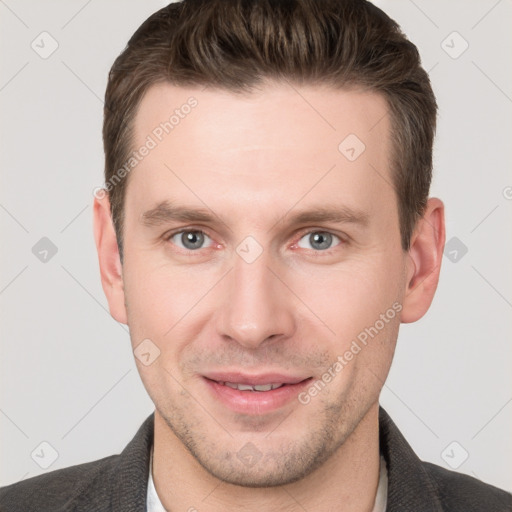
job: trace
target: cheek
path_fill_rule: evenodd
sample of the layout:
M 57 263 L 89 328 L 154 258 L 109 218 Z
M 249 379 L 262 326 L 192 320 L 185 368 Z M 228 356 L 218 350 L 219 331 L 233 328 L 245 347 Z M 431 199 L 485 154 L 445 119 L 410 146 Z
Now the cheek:
M 214 295 L 211 291 L 219 277 L 215 270 L 205 268 L 192 270 L 184 266 L 173 266 L 167 263 L 153 263 L 151 259 L 133 258 L 126 262 L 125 294 L 127 306 L 128 321 L 133 345 L 143 339 L 149 338 L 155 342 L 163 353 L 173 352 L 175 355 L 185 347 L 189 341 L 194 339 L 208 315 L 206 310 L 212 308 L 211 300 Z
M 131 342 L 139 374 L 146 390 L 154 402 L 161 407 L 167 407 L 169 396 L 179 394 L 183 388 L 171 377 L 176 374 L 176 367 L 189 341 L 197 334 L 190 323 L 194 316 L 194 305 L 198 303 L 201 292 L 198 286 L 190 287 L 190 275 L 165 266 L 152 266 L 146 261 L 137 261 L 133 258 L 125 263 L 126 270 L 125 293 Z M 142 355 L 139 360 L 137 353 L 145 354 L 149 343 L 145 340 L 150 340 L 149 346 L 152 358 L 155 350 L 158 355 L 150 364 L 146 364 Z
M 296 277 L 295 287 L 297 294 L 310 309 L 314 312 L 335 332 L 336 338 L 346 339 L 354 337 L 363 329 L 372 325 L 379 319 L 381 314 L 385 314 L 400 297 L 400 270 L 396 264 L 388 264 L 374 255 L 367 258 L 351 261 L 337 267 L 313 270 Z
M 389 267 L 385 273 L 380 265 L 367 265 L 359 264 L 335 273 L 332 278 L 323 282 L 325 293 L 316 292 L 310 301 L 316 303 L 315 309 L 322 312 L 322 319 L 335 334 L 330 338 L 331 361 L 340 363 L 331 369 L 337 374 L 336 384 L 332 388 L 332 400 L 338 399 L 337 393 L 342 392 L 346 398 L 351 397 L 358 400 L 377 396 L 387 375 L 393 357 L 400 322 L 399 317 L 401 308 L 398 282 L 399 270 Z
M 170 272 L 166 272 L 164 268 L 152 268 L 145 262 L 141 262 L 133 259 L 125 262 L 125 297 L 130 329 L 132 336 L 152 338 L 161 339 L 185 312 L 184 310 L 188 302 L 187 295 L 192 294 L 190 287 L 186 286 L 185 278 Z

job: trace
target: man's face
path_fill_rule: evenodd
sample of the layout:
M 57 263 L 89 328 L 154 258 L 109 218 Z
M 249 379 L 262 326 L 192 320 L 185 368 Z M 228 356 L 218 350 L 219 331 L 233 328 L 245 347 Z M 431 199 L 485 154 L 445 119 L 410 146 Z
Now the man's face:
M 397 203 L 390 171 L 391 134 L 385 99 L 373 93 L 271 84 L 251 95 L 160 85 L 152 87 L 143 99 L 135 121 L 134 149 L 144 145 L 149 134 L 158 143 L 130 174 L 125 201 L 123 282 L 127 318 L 134 350 L 144 340 L 154 357 L 156 345 L 161 354 L 148 366 L 137 361 L 142 380 L 157 409 L 155 421 L 164 422 L 204 468 L 218 478 L 236 484 L 254 486 L 285 484 L 303 477 L 334 455 L 376 402 L 391 363 L 399 327 L 401 303 L 405 290 L 406 254 L 401 249 Z M 180 110 L 179 120 L 168 134 L 155 129 L 190 99 L 194 97 L 198 105 Z M 270 391 L 232 389 L 239 384 L 286 384 Z M 196 218 L 184 209 L 201 212 Z

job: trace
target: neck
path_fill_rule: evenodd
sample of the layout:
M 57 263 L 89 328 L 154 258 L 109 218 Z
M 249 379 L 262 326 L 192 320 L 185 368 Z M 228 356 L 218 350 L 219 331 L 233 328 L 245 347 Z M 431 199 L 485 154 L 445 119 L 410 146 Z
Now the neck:
M 153 480 L 161 502 L 167 510 L 202 510 L 207 507 L 209 511 L 242 510 L 249 512 L 265 510 L 290 511 L 314 510 L 320 512 L 331 510 L 358 512 L 372 512 L 378 485 L 380 464 L 378 420 L 378 403 L 374 403 L 353 432 L 330 458 L 319 468 L 299 481 L 283 486 L 260 488 L 241 487 L 224 482 L 214 477 L 201 466 L 169 428 L 159 413 L 155 410 L 154 452 L 153 459 Z

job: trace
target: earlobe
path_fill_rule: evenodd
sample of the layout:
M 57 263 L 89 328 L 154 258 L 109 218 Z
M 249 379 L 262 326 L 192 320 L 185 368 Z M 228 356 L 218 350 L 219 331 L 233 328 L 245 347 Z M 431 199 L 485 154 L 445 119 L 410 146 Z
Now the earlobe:
M 419 320 L 428 310 L 432 302 L 438 283 L 445 241 L 444 205 L 441 200 L 434 198 L 429 198 L 424 215 L 418 222 L 412 237 L 408 254 L 407 271 L 401 320 L 404 324 Z
M 127 317 L 125 303 L 124 286 L 122 273 L 122 269 L 116 235 L 110 212 L 110 202 L 107 193 L 101 198 L 95 197 L 93 208 L 93 227 L 94 235 L 98 256 L 102 286 L 107 299 L 112 317 L 119 322 L 127 324 Z

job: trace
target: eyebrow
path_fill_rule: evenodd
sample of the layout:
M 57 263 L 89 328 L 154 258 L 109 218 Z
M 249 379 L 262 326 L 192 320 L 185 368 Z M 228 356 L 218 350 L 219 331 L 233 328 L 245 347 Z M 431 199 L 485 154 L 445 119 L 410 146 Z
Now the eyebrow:
M 319 222 L 346 223 L 360 225 L 364 227 L 368 225 L 370 217 L 366 211 L 358 210 L 344 206 L 324 206 L 308 210 L 300 211 L 290 216 L 288 222 L 291 224 L 301 224 Z
M 200 209 L 174 206 L 168 201 L 162 201 L 155 207 L 141 214 L 140 218 L 142 223 L 147 226 L 157 226 L 170 221 L 207 222 L 211 222 L 215 219 L 215 215 L 210 211 L 206 209 Z
M 365 227 L 368 225 L 370 217 L 368 212 L 359 209 L 355 209 L 344 206 L 321 206 L 311 209 L 299 211 L 295 213 L 287 213 L 279 218 L 273 225 L 284 222 L 288 216 L 286 223 L 291 225 L 320 222 L 345 223 L 358 225 Z M 173 221 L 214 223 L 219 221 L 223 222 L 218 215 L 208 209 L 200 208 L 196 208 L 174 205 L 168 201 L 162 201 L 155 207 L 141 214 L 140 218 L 143 225 L 148 227 L 157 226 Z

